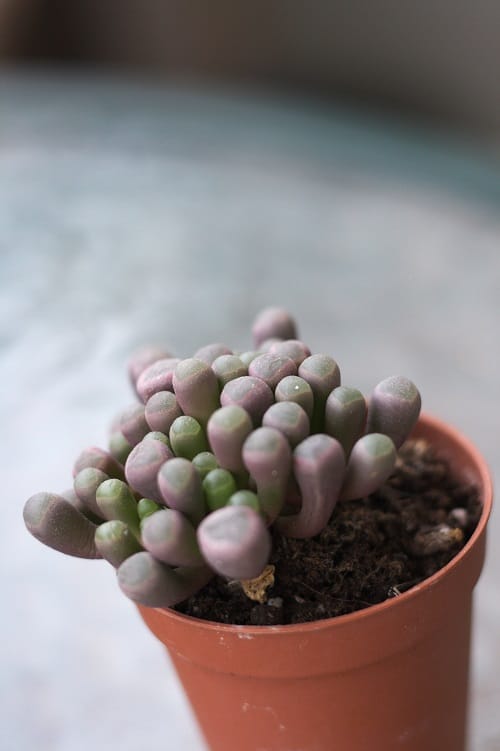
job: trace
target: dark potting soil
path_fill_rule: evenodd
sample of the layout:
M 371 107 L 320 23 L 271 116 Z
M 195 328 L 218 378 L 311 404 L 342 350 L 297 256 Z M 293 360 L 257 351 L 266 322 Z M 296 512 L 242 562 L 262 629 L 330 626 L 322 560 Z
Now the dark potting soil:
M 277 625 L 311 621 L 349 613 L 397 596 L 442 568 L 464 545 L 471 535 L 479 519 L 481 507 L 476 488 L 458 483 L 451 474 L 448 466 L 425 441 L 410 441 L 402 447 L 396 468 L 386 485 L 367 498 L 337 504 L 328 526 L 315 538 L 303 540 L 285 538 L 274 532 L 271 563 L 274 567 L 274 584 L 266 591 L 267 601 L 262 604 L 248 598 L 239 584 L 216 576 L 197 594 L 176 608 L 180 612 L 206 620 L 243 625 Z

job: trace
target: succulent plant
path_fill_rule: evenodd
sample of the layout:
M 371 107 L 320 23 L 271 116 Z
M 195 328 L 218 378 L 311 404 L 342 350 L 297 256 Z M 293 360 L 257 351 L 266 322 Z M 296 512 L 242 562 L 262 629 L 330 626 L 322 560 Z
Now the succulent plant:
M 170 607 L 193 595 L 215 575 L 244 582 L 259 577 L 272 556 L 272 526 L 279 535 L 300 538 L 317 536 L 327 525 L 336 505 L 371 494 L 387 481 L 395 466 L 397 452 L 419 418 L 421 396 L 413 383 L 403 376 L 392 376 L 377 384 L 368 400 L 354 387 L 342 384 L 339 366 L 331 356 L 312 352 L 297 336 L 296 324 L 288 313 L 280 308 L 269 308 L 258 315 L 252 328 L 254 349 L 238 353 L 219 343 L 202 346 L 191 358 L 177 359 L 162 347 L 147 347 L 134 354 L 128 366 L 129 376 L 138 400 L 113 420 L 108 451 L 94 447 L 81 452 L 73 468 L 73 488 L 63 494 L 37 493 L 25 502 L 24 517 L 27 528 L 38 540 L 66 554 L 90 558 L 103 558 L 116 568 L 119 586 L 130 599 L 148 606 Z

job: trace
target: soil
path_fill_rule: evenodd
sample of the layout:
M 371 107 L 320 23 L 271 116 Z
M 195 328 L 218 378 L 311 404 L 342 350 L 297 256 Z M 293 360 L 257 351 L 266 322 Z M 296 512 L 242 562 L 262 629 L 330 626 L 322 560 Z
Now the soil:
M 215 577 L 197 594 L 177 607 L 180 612 L 206 620 L 244 625 L 277 625 L 311 621 L 350 613 L 399 595 L 443 567 L 466 543 L 478 522 L 481 511 L 477 488 L 457 483 L 446 464 L 425 441 L 410 441 L 402 447 L 394 474 L 380 490 L 366 498 L 337 504 L 327 527 L 316 537 L 304 540 L 286 538 L 274 533 L 271 563 L 274 567 L 274 584 L 266 591 L 267 601 L 259 604 L 246 596 L 239 583 Z

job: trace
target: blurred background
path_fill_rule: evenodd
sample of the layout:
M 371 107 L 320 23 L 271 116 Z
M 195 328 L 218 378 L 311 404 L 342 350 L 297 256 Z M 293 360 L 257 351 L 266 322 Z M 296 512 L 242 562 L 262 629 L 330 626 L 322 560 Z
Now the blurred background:
M 177 748 L 204 749 L 177 681 L 162 651 L 118 589 L 107 564 L 64 558 L 33 540 L 24 529 L 21 513 L 25 498 L 42 489 L 58 491 L 70 486 L 72 462 L 84 445 L 106 445 L 110 420 L 132 398 L 125 374 L 126 359 L 137 345 L 156 340 L 185 357 L 205 343 L 219 339 L 236 348 L 250 346 L 250 323 L 260 307 L 283 304 L 296 316 L 303 339 L 315 350 L 331 353 L 340 363 L 344 381 L 368 392 L 384 376 L 399 372 L 411 377 L 421 389 L 425 409 L 455 424 L 477 444 L 498 477 L 498 409 L 500 260 L 500 4 L 492 0 L 419 2 L 216 2 L 142 0 L 0 0 L 0 429 L 3 435 L 0 468 L 5 497 L 0 547 L 4 611 L 0 644 L 0 749 L 5 750 L 96 751 Z M 492 518 L 487 565 L 476 592 L 469 751 L 500 751 L 500 583 L 499 513 Z
M 434 2 L 406 3 L 390 0 L 367 4 L 358 0 L 349 3 L 316 1 L 308 4 L 294 0 L 244 3 L 219 0 L 208 4 L 200 0 L 148 0 L 142 3 L 135 0 L 2 0 L 0 50 L 4 56 L 82 65 L 93 63 L 155 74 L 224 79 L 244 83 L 263 83 L 371 104 L 375 107 L 403 111 L 419 119 L 431 118 L 455 127 L 498 135 L 500 120 L 498 73 L 500 66 L 500 6 L 495 0 L 438 0 Z

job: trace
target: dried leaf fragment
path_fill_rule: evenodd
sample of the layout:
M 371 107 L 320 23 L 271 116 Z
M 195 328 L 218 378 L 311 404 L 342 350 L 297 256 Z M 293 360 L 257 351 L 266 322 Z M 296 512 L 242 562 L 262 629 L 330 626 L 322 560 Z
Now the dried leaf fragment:
M 267 565 L 258 577 L 251 579 L 241 580 L 240 584 L 247 597 L 262 604 L 266 602 L 267 598 L 267 592 L 274 584 L 275 579 L 274 575 L 275 567 L 274 565 Z

